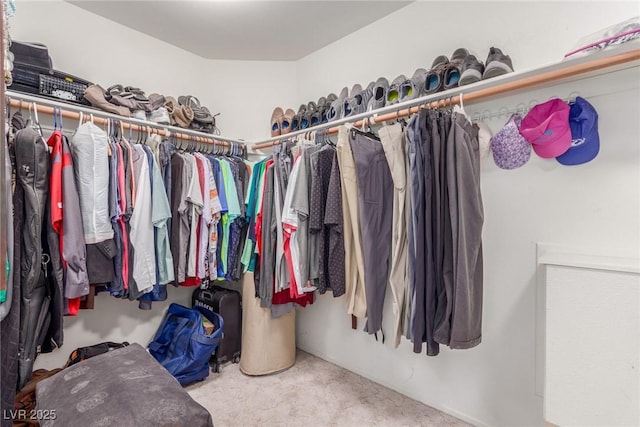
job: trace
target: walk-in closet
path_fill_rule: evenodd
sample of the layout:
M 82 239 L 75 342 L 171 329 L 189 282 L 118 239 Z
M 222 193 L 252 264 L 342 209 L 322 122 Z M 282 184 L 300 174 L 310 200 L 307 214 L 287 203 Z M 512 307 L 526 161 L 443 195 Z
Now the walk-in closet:
M 222 0 L 176 1 L 2 0 L 1 9 L 3 83 L 0 158 L 0 320 L 0 426 L 190 426 L 640 426 L 640 12 L 636 1 L 320 1 Z

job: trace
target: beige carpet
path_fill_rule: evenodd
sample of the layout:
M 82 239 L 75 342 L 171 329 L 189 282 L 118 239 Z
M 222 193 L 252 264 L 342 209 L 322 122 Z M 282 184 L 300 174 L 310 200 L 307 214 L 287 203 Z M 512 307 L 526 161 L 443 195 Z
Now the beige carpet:
M 298 350 L 296 363 L 292 368 L 278 374 L 251 378 L 239 372 L 238 365 L 226 364 L 218 375 L 213 373 L 203 382 L 192 385 L 186 388 L 190 395 L 211 413 L 216 427 L 239 426 L 303 426 L 307 427 L 328 426 L 467 426 L 468 424 L 330 363 Z

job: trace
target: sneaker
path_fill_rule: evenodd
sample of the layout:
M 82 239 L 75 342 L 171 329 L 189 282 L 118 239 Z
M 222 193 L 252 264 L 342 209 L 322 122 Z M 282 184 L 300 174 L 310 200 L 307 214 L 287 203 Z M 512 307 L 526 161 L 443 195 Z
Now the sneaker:
M 482 79 L 486 79 L 491 78 L 512 72 L 513 72 L 513 67 L 511 59 L 508 55 L 504 55 L 501 50 L 497 48 L 491 47 L 485 64 L 486 64 Z
M 444 75 L 443 89 L 446 90 L 457 87 L 461 76 L 461 68 L 465 60 L 469 55 L 468 49 L 460 48 L 455 50 L 450 59 L 449 63 L 446 68 Z
M 405 80 L 401 86 L 400 91 L 400 103 L 408 100 L 414 99 L 422 95 L 426 78 L 427 72 L 424 68 L 419 68 L 414 72 L 413 76 L 409 79 Z
M 400 101 L 400 97 L 401 87 L 404 83 L 407 80 L 405 76 L 401 74 L 393 80 L 387 92 L 386 101 L 386 105 L 392 105 L 397 103 Z
M 354 109 L 356 106 L 356 102 L 355 95 L 362 92 L 362 87 L 360 84 L 356 84 L 351 88 L 350 96 L 344 99 L 342 106 L 342 113 L 341 117 L 348 117 L 354 115 Z
M 462 86 L 474 83 L 482 79 L 483 73 L 485 68 L 483 63 L 477 59 L 475 55 L 468 55 L 461 67 L 461 73 L 459 82 L 459 86 Z
M 373 95 L 373 91 L 375 84 L 372 80 L 366 88 L 352 95 L 351 104 L 352 111 L 352 115 L 359 114 L 363 113 L 367 111 L 368 104 L 370 100 Z
M 372 89 L 372 95 L 369 101 L 367 106 L 367 110 L 373 110 L 384 107 L 386 103 L 387 96 L 387 92 L 389 88 L 389 83 L 387 79 L 381 76 L 375 83 Z
M 432 94 L 441 91 L 443 88 L 443 75 L 445 68 L 449 61 L 448 57 L 441 55 L 434 59 L 431 69 L 428 72 L 425 79 L 425 86 L 424 84 L 426 94 Z
M 319 110 L 317 110 L 313 112 L 310 117 L 310 126 L 315 126 L 320 124 L 322 120 L 322 112 Z
M 337 98 L 332 102 L 327 114 L 327 118 L 328 122 L 340 119 L 342 113 L 344 100 L 348 97 L 348 88 L 344 87 Z

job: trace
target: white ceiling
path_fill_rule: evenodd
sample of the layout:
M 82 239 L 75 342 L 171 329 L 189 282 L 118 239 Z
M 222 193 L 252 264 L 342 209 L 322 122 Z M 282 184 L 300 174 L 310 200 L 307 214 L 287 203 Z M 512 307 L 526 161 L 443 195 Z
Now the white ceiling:
M 412 1 L 254 1 L 237 0 L 217 1 L 116 1 L 66 0 L 74 5 L 208 59 L 259 60 L 297 60 L 407 5 Z

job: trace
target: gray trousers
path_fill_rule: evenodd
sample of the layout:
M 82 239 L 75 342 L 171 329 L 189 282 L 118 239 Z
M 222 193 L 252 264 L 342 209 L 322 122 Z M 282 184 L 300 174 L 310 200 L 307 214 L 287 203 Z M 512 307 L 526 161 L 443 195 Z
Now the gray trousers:
M 367 320 L 365 331 L 372 334 L 380 330 L 382 325 L 382 314 L 386 288 L 389 272 L 391 249 L 393 196 L 393 182 L 388 164 L 381 143 L 360 133 L 352 128 L 349 133 L 349 140 L 355 163 L 358 191 L 358 202 L 360 214 L 360 228 L 364 258 L 364 265 L 367 309 Z
M 446 156 L 446 167 L 449 215 L 451 222 L 451 273 L 449 279 L 444 281 L 447 301 L 444 312 L 436 327 L 435 340 L 452 348 L 463 349 L 474 347 L 481 342 L 481 333 L 483 280 L 483 263 L 481 237 L 483 222 L 483 208 L 480 187 L 479 145 L 476 130 L 465 116 L 454 113 L 452 117 L 450 132 L 447 139 Z M 445 279 L 449 276 L 449 269 L 443 269 Z
M 414 345 L 414 352 L 418 353 L 422 352 L 422 343 L 427 342 L 427 355 L 432 356 L 439 354 L 439 347 L 433 338 L 435 310 L 435 277 L 433 235 L 438 226 L 434 219 L 432 209 L 434 185 L 434 169 L 433 148 L 434 142 L 427 126 L 427 112 L 423 111 L 412 119 L 407 128 L 407 148 L 409 163 L 409 183 L 411 204 L 410 209 L 411 223 L 409 229 L 409 279 L 412 284 L 414 298 L 411 331 L 412 341 Z

